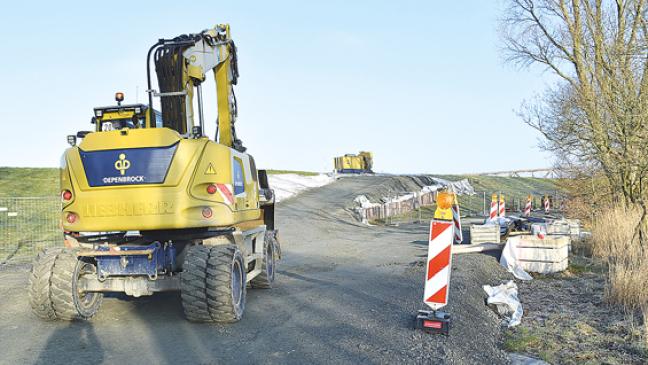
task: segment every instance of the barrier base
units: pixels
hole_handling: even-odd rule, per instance
[[[434,334],[438,334],[449,335],[449,332],[451,319],[449,314],[441,311],[435,311],[419,310],[415,322],[415,328],[420,329],[428,333]]]

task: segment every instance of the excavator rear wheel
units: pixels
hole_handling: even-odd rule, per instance
[[[210,254],[210,248],[202,245],[187,247],[187,251],[183,265],[183,271],[181,277],[181,294],[182,304],[186,318],[190,321],[195,322],[212,322],[213,320],[210,314],[207,301],[207,264]]]
[[[52,305],[57,318],[65,320],[87,320],[93,317],[98,311],[102,303],[103,297],[103,293],[93,292],[85,292],[79,286],[79,281],[84,274],[96,274],[96,265],[78,258],[76,255],[76,251],[65,249],[56,256],[51,273],[50,288]]]
[[[208,277],[207,284],[207,300],[212,317],[215,321],[228,323],[235,322],[241,319],[245,308],[246,298],[246,270],[244,263],[243,255],[236,245],[230,244],[212,247],[207,266]]]
[[[29,300],[33,313],[38,317],[44,320],[53,320],[57,319],[53,306],[51,298],[51,283],[52,272],[57,255],[63,250],[60,249],[47,249],[38,253],[32,264],[29,281]]]

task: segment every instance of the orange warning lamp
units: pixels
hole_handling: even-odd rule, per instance
[[[437,206],[441,209],[450,209],[452,206],[454,202],[454,194],[446,192],[440,192],[437,197]]]
[[[454,194],[449,192],[439,192],[437,196],[436,202],[437,206],[436,211],[435,209],[434,219],[447,220],[452,220],[452,214],[451,209],[454,202]]]

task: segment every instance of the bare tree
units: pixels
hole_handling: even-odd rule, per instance
[[[540,64],[559,77],[560,83],[546,92],[543,98],[523,106],[521,113],[525,122],[540,131],[546,139],[545,148],[555,153],[566,166],[572,169],[602,172],[620,202],[640,205],[646,213],[645,193],[642,186],[648,172],[648,8],[645,0],[508,0],[508,6],[503,22],[503,35],[509,61],[524,65]]]

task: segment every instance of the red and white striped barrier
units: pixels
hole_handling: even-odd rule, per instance
[[[504,195],[500,194],[499,207],[499,217],[505,217],[505,202]]]
[[[448,304],[448,298],[454,237],[455,225],[453,218],[456,198],[453,193],[441,192],[437,197],[437,208],[430,226],[429,241],[423,302],[433,310],[431,311],[419,311],[416,320],[416,327],[430,333],[449,334],[450,315],[438,310]]]
[[[448,300],[448,290],[452,255],[453,231],[453,225],[452,221],[432,220],[430,228],[430,233],[426,275],[426,280],[424,292],[424,302],[435,311],[446,305]]]
[[[550,209],[550,203],[549,196],[545,196],[544,201],[544,207],[545,213],[548,213]]]
[[[462,230],[460,210],[459,207],[458,202],[455,198],[455,204],[453,204],[452,208],[453,218],[454,232],[454,236],[453,243],[456,244],[461,244],[463,240],[463,235]]]
[[[532,205],[532,199],[531,195],[529,195],[524,209],[524,214],[522,214],[526,217],[529,217],[531,213]]]
[[[497,216],[498,212],[498,203],[497,194],[493,194],[492,197],[490,209],[490,214],[489,216],[490,220],[494,220]]]

